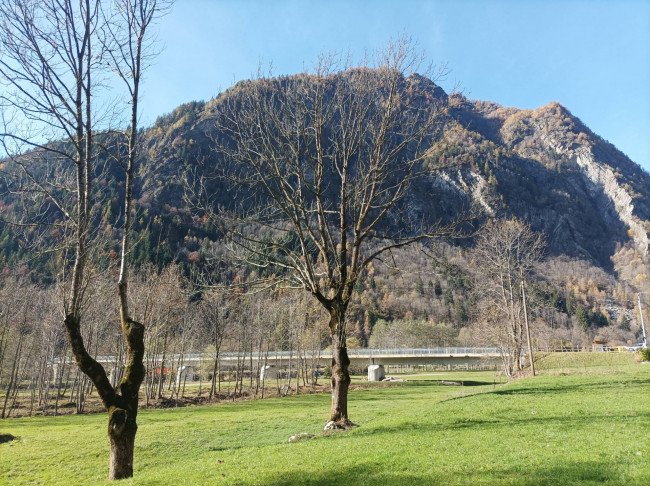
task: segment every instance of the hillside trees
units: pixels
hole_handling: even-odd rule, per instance
[[[428,348],[454,346],[457,344],[458,332],[451,325],[443,323],[437,324],[420,320],[407,320],[397,319],[389,323],[383,320],[379,320],[375,326],[372,333],[369,344],[369,348]]]
[[[144,376],[144,327],[133,319],[128,308],[128,272],[127,257],[130,245],[134,169],[137,157],[137,126],[139,93],[142,71],[150,54],[149,32],[152,21],[166,11],[169,2],[157,0],[118,0],[114,2],[95,0],[47,0],[40,2],[28,0],[3,0],[0,4],[0,81],[4,87],[0,100],[3,126],[2,145],[16,169],[12,189],[29,201],[30,212],[14,223],[15,227],[32,229],[44,225],[56,228],[62,237],[58,244],[62,249],[57,263],[64,286],[62,303],[65,329],[77,365],[93,382],[109,415],[108,433],[111,445],[110,480],[132,476],[139,388]],[[84,342],[82,326],[87,305],[87,288],[94,268],[92,258],[99,242],[92,231],[96,208],[94,182],[101,156],[114,158],[124,171],[126,179],[118,292],[121,326],[127,349],[127,364],[124,378],[114,389],[104,369],[90,354]],[[98,132],[111,124],[102,118],[102,89],[110,72],[115,73],[127,92],[126,103],[129,108],[128,129],[111,132],[103,139]],[[29,162],[47,160],[46,169],[34,170]],[[111,140],[115,145],[106,152],[100,140]]]
[[[526,320],[524,298],[524,287],[526,279],[536,263],[541,259],[544,243],[542,235],[531,230],[529,225],[515,220],[497,220],[488,222],[480,236],[475,249],[475,256],[479,270],[478,285],[482,291],[482,313],[481,318],[491,339],[501,350],[505,372],[509,377],[521,370],[521,355],[524,344]]]
[[[236,256],[251,269],[258,269],[258,276],[274,277],[275,284],[304,289],[312,295],[328,313],[333,347],[331,367],[332,406],[326,429],[350,426],[347,404],[349,383],[346,316],[356,283],[370,263],[405,245],[451,232],[455,225],[422,225],[412,221],[404,203],[409,188],[415,179],[429,176],[433,168],[424,169],[433,138],[437,132],[444,104],[429,80],[413,73],[420,63],[408,41],[391,44],[371,65],[367,62],[356,68],[340,67],[333,57],[322,57],[313,73],[278,79],[263,78],[240,84],[215,104],[215,140],[225,168],[221,174],[238,188],[236,211],[220,220],[228,229]],[[205,188],[205,179],[190,181],[191,196],[199,208],[214,216],[218,212]]]

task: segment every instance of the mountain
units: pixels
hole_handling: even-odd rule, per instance
[[[433,141],[431,167],[443,165],[454,167],[421,179],[408,196],[407,203],[416,220],[451,218],[459,207],[472,202],[483,207],[487,217],[517,218],[530,222],[532,229],[546,233],[550,255],[583,259],[611,272],[617,252],[624,248],[633,248],[645,259],[648,254],[648,235],[650,231],[650,176],[615,147],[595,134],[563,106],[555,101],[532,111],[503,107],[495,103],[471,100],[457,94],[448,94],[428,79],[414,74],[403,81],[416,93],[439,100],[445,107],[441,135]],[[220,161],[212,142],[215,135],[214,119],[223,100],[241,95],[252,81],[239,83],[212,101],[188,103],[161,117],[141,134],[144,145],[136,193],[138,216],[138,243],[134,256],[136,263],[155,261],[162,264],[175,260],[188,263],[222,235],[189,209],[184,199],[183,174],[198,174]],[[109,165],[99,184],[105,195],[101,207],[97,208],[98,224],[119,224],[119,208],[110,195],[120,190],[121,171]],[[20,250],[7,228],[3,227],[0,237],[0,266],[9,267],[17,261],[13,256]],[[215,181],[212,189],[217,201],[227,208],[232,202],[231,188]],[[5,186],[0,206],[7,210],[18,210],[14,199]],[[275,81],[290,86],[295,77],[287,76]]]
[[[620,247],[630,243],[645,257],[648,253],[648,234],[650,230],[650,175],[613,146],[595,134],[563,106],[554,102],[534,110],[506,108],[494,103],[470,100],[458,95],[449,95],[429,80],[417,76],[412,85],[445,102],[447,108],[442,135],[435,143],[433,166],[439,162],[459,168],[443,172],[440,177],[424,178],[409,196],[409,204],[417,217],[451,215],[460,203],[471,200],[483,206],[488,215],[508,218],[513,216],[530,222],[533,228],[547,234],[550,253],[585,259],[611,271],[613,256]],[[150,155],[143,165],[143,184],[140,191],[142,205],[164,212],[164,204],[182,209],[180,171],[197,167],[197,159],[209,166],[217,156],[212,149],[211,140],[215,135],[212,121],[223,97],[237,96],[245,83],[241,83],[208,103],[190,103],[159,119],[145,134]],[[228,203],[228,188],[214,188],[224,192],[224,204]]]

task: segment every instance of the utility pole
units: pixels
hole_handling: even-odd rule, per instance
[[[641,326],[642,330],[643,340],[643,348],[647,348],[647,341],[644,323],[642,306],[641,305],[641,300],[640,296],[641,294],[640,291],[637,295],[638,299],[638,305],[639,309]]]
[[[536,375],[535,370],[533,357],[531,340],[528,322],[527,308],[526,303],[526,298],[524,280],[521,280],[522,296],[524,312],[524,318],[529,358],[532,375],[534,376]]]

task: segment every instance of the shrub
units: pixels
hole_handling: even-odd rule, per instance
[[[642,349],[637,352],[635,357],[638,362],[646,361],[650,361],[650,348],[646,348]]]

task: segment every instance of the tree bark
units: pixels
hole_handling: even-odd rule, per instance
[[[331,364],[332,407],[329,420],[324,429],[329,429],[346,428],[352,425],[348,417],[348,406],[347,408],[349,386],[351,381],[349,373],[349,369],[350,361],[347,353],[347,349],[344,344],[343,346],[334,346]]]
[[[110,459],[109,480],[115,480],[133,477],[134,442],[137,430],[136,415],[137,417],[137,400],[134,407],[129,405],[130,410],[114,407],[109,411],[109,417],[108,434],[110,442]]]
[[[79,369],[90,378],[96,388],[109,415],[108,432],[111,448],[109,480],[128,478],[133,476],[133,454],[135,435],[137,431],[136,417],[137,417],[139,389],[145,375],[145,368],[143,364],[144,354],[144,326],[130,319],[121,323],[127,343],[127,360],[124,377],[116,390],[111,386],[104,368],[88,354],[84,345],[80,330],[79,320],[76,316],[68,315],[64,321],[72,351]]]
[[[332,332],[333,348],[331,364],[331,375],[332,403],[329,421],[325,426],[325,430],[338,429],[344,429],[355,425],[349,420],[348,413],[348,394],[350,382],[349,368],[350,362],[347,352],[345,329],[345,305],[335,305],[330,311],[331,318],[330,323],[330,328]]]

